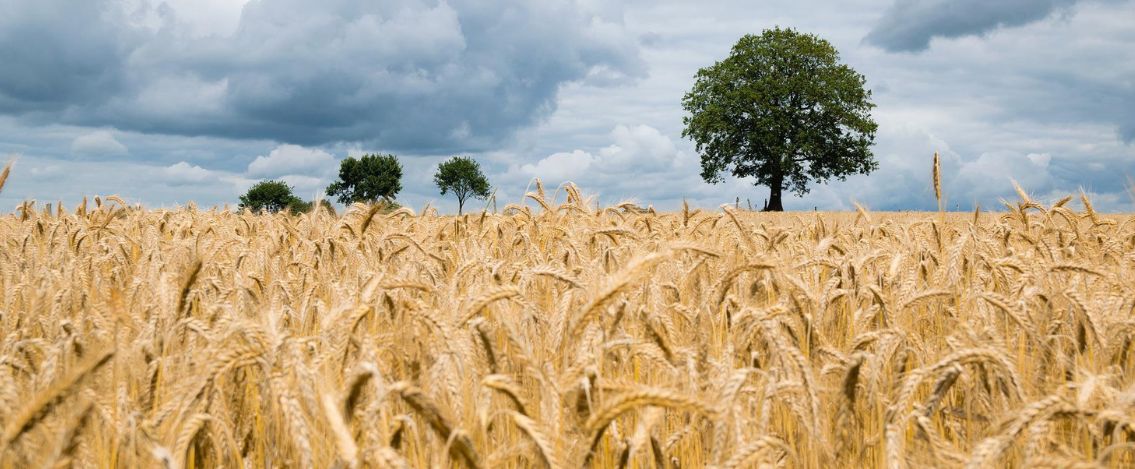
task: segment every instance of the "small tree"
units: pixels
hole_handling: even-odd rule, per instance
[[[439,167],[434,177],[435,182],[441,191],[441,195],[451,192],[457,197],[459,205],[459,216],[462,212],[464,204],[467,198],[471,196],[480,199],[486,199],[489,195],[490,184],[480,169],[478,162],[468,157],[456,156],[442,163]]]
[[[389,154],[367,154],[359,158],[349,157],[343,160],[340,165],[339,179],[328,187],[326,192],[328,196],[336,197],[339,202],[345,205],[357,202],[376,203],[380,198],[389,203],[401,189],[402,167],[396,156]]]
[[[766,210],[782,211],[782,190],[786,188],[801,196],[808,193],[808,180],[823,182],[833,177],[844,180],[848,174],[872,172],[878,166],[871,152],[877,125],[871,118],[871,92],[865,89],[865,78],[846,65],[838,63],[838,52],[830,43],[813,35],[799,33],[791,29],[765,30],[760,36],[746,35],[739,40],[726,59],[698,71],[693,89],[683,97],[683,106],[690,115],[684,118],[683,136],[692,138],[701,157],[702,177],[708,182],[722,182],[721,173],[728,170],[736,177],[755,177],[756,184],[771,188]]]
[[[316,209],[322,209],[332,214],[336,213],[334,206],[326,199],[320,199],[317,204],[315,200],[307,201],[296,198],[287,207],[288,210],[293,213],[307,213]]]
[[[309,205],[294,195],[291,187],[282,181],[269,180],[259,182],[253,186],[243,195],[239,197],[241,210],[247,208],[255,212],[259,212],[263,210],[273,213],[289,208],[294,212],[301,212],[306,211],[305,207]]]
[[[333,215],[337,213],[331,202],[326,199],[319,199],[318,203],[310,202],[312,208],[314,209],[316,208],[324,210]]]

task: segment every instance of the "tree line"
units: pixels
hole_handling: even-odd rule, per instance
[[[698,71],[693,87],[681,100],[685,111],[683,137],[692,139],[701,160],[701,177],[708,183],[723,182],[723,174],[752,179],[755,185],[770,188],[763,210],[783,211],[782,193],[786,190],[801,197],[808,192],[810,181],[844,180],[850,174],[869,173],[879,167],[871,150],[878,126],[869,113],[875,107],[865,77],[840,61],[837,49],[829,42],[814,35],[777,27],[756,35],[744,35],[724,59]],[[365,202],[393,204],[393,196],[400,190],[401,166],[393,155],[366,155],[359,159],[348,158],[341,163],[339,177],[326,191],[343,203]],[[468,197],[486,198],[490,187],[476,161],[466,157],[456,157],[440,165],[434,179],[443,194],[452,193],[457,197],[460,211]],[[279,181],[264,181],[242,198],[242,206],[256,210],[311,209],[304,202],[290,195],[290,187]]]
[[[326,187],[326,195],[345,205],[356,203],[381,204],[392,210],[398,207],[395,197],[402,189],[403,167],[394,154],[367,154],[359,157],[349,157],[341,161],[337,180]],[[433,180],[443,196],[451,193],[457,198],[460,215],[466,201],[472,198],[484,199],[489,196],[491,187],[478,162],[470,157],[456,156],[440,164]],[[305,213],[315,208],[316,201],[305,201],[294,194],[292,187],[282,180],[265,180],[253,185],[240,199],[240,208],[254,211]],[[325,208],[332,208],[326,199],[318,201]]]

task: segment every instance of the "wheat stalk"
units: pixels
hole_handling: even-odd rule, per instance
[[[8,177],[9,177],[10,171],[14,164],[14,160],[10,160],[4,167],[3,170],[0,170],[0,192],[2,192],[3,188]]]
[[[942,189],[941,182],[941,171],[939,153],[935,151],[933,158],[932,181],[936,200],[938,204],[938,208],[940,212],[943,210]]]

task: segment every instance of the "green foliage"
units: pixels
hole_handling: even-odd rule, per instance
[[[374,203],[380,199],[391,200],[401,189],[402,167],[396,156],[389,154],[368,154],[359,158],[349,157],[340,162],[339,179],[328,187],[326,192],[328,196],[336,197],[339,202],[345,205],[357,202]]]
[[[303,201],[294,195],[291,187],[282,181],[270,180],[259,182],[253,186],[243,195],[239,197],[241,210],[246,208],[258,213],[263,210],[273,213],[283,210],[287,208],[294,212],[302,212],[310,208],[310,204]]]
[[[450,191],[457,197],[459,204],[459,215],[463,210],[463,206],[468,197],[474,197],[482,200],[489,196],[490,185],[480,168],[478,162],[468,157],[456,156],[442,163],[434,177],[435,182],[444,196]]]
[[[296,197],[292,202],[288,204],[287,208],[289,212],[294,213],[305,213],[311,210],[315,203],[309,201],[305,201]]]
[[[319,207],[333,215],[335,215],[336,211],[334,207],[331,202],[326,199],[319,199]]]
[[[873,107],[864,77],[846,65],[838,63],[838,52],[828,41],[790,29],[774,28],[757,35],[746,35],[739,40],[726,59],[698,71],[694,88],[684,96],[683,106],[690,115],[684,118],[683,136],[693,140],[701,157],[703,179],[709,182],[722,182],[722,172],[729,171],[736,177],[754,177],[757,184],[771,189],[767,210],[782,210],[781,192],[785,187],[798,195],[807,194],[809,180],[824,182],[831,178],[843,180],[850,174],[871,172],[879,167],[871,151],[877,126],[869,114]]]
[[[315,205],[314,201],[305,201],[294,195],[291,187],[282,181],[270,180],[259,182],[249,189],[244,195],[240,196],[240,209],[247,208],[254,212],[259,212],[263,210],[274,213],[284,210],[294,214],[310,212]],[[328,200],[320,200],[319,203],[322,208],[334,214],[335,210]]]
[[[288,205],[286,208],[292,213],[307,213],[314,209],[317,206],[315,201],[305,201],[295,197]],[[336,213],[334,206],[326,199],[320,199],[318,206],[332,214]]]
[[[396,201],[391,199],[381,199],[376,202],[378,206],[378,213],[383,214],[388,214],[402,208],[402,205]]]

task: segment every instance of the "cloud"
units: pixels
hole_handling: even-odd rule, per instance
[[[193,37],[220,36],[231,35],[236,29],[239,23],[241,9],[249,0],[149,0],[153,3],[164,2],[168,4],[171,11],[175,13],[175,21],[179,27],[185,30]]]
[[[275,148],[266,156],[258,156],[248,165],[247,176],[270,178],[291,174],[308,173],[315,173],[324,174],[337,168],[335,159],[331,154],[319,149],[311,149],[296,145],[285,144]]]
[[[114,0],[58,0],[39,2],[0,0],[0,63],[0,114],[19,116],[26,122],[56,122],[86,126],[107,126],[150,134],[198,135],[237,139],[264,139],[306,145],[360,141],[391,150],[423,153],[491,148],[555,111],[559,87],[570,82],[619,83],[646,75],[635,38],[624,30],[621,8],[571,0],[482,2],[413,0],[351,1],[261,0],[245,4],[235,27],[194,28],[204,13],[183,3],[125,2]]]
[[[1048,192],[1054,188],[1054,176],[1047,171],[1051,155],[1025,154],[1009,152],[982,153],[976,160],[964,162],[954,176],[953,186],[966,188],[966,195],[980,199],[987,199],[1007,194],[1013,180],[1032,192]]]
[[[604,174],[621,173],[632,171],[638,175],[670,171],[677,165],[691,161],[679,150],[668,136],[663,135],[655,128],[645,125],[631,127],[624,125],[617,125],[610,133],[613,144],[598,150],[595,154],[578,149],[570,152],[555,153],[532,164],[525,164],[513,169],[513,172],[560,182],[582,177],[593,178],[600,177]]]
[[[238,195],[254,183],[230,172],[207,169],[189,162],[180,162],[169,165],[140,164],[120,161],[110,165],[106,161],[89,159],[69,160],[50,158],[29,154],[21,157],[0,197],[0,208],[10,210],[24,200],[61,201],[68,206],[78,203],[86,196],[116,194],[131,203],[140,202],[150,207],[173,206],[194,201],[201,206],[236,204]]]
[[[1122,204],[1124,170],[1135,157],[1135,149],[1114,139],[1108,139],[1108,128],[1097,125],[1083,125],[1064,130],[1066,135],[1034,136],[1024,141],[1001,141],[995,130],[958,132],[950,127],[941,127],[947,133],[972,137],[974,141],[948,141],[917,124],[882,125],[875,153],[880,165],[879,170],[869,175],[854,175],[846,181],[813,187],[813,192],[803,199],[790,199],[792,209],[816,206],[845,210],[852,209],[850,200],[854,199],[875,210],[937,210],[931,183],[932,154],[938,151],[942,162],[943,194],[948,209],[968,210],[977,204],[988,209],[999,209],[1001,200],[1017,200],[1012,184],[1013,180],[1039,200],[1050,203],[1066,195],[1076,193],[1081,186],[1090,193],[1099,195],[1097,206],[1105,210],[1131,210]],[[1089,148],[1081,142],[1097,141]]]
[[[128,148],[117,140],[109,131],[96,131],[78,137],[73,140],[71,144],[71,153],[81,155],[108,156],[121,156],[129,153]]]
[[[320,196],[337,174],[339,160],[330,153],[320,149],[287,144],[277,146],[265,156],[258,156],[249,164],[247,170],[240,178],[238,186],[243,190],[247,189],[245,182],[268,179],[280,180],[291,186],[295,195],[305,199]]]
[[[123,92],[126,84],[126,65],[130,47],[139,43],[129,27],[119,27],[128,21],[120,10],[106,8],[108,1],[68,0],[44,1],[0,0],[0,55],[0,62],[6,66],[0,72],[0,112],[40,115],[59,113],[71,106],[87,107],[96,106],[104,97]]]
[[[321,196],[325,199],[324,191],[328,183],[323,178],[300,175],[286,175],[279,178],[284,182],[292,187],[294,194],[302,198],[307,199],[317,196]]]
[[[566,182],[579,179],[586,174],[597,158],[590,153],[580,150],[556,153],[542,159],[533,164],[523,164],[516,172],[532,177],[537,177],[552,181]]]
[[[531,163],[513,165],[499,178],[513,185],[521,185],[536,177],[548,186],[555,186],[569,181],[586,190],[599,195],[610,201],[632,198],[653,203],[662,203],[702,194],[709,186],[700,181],[698,160],[677,147],[672,139],[653,127],[646,125],[629,126],[620,124],[614,127],[608,135],[611,144],[593,151],[578,149],[566,152],[557,152]]]
[[[998,28],[1020,26],[1044,19],[1057,11],[1069,8],[1081,0],[896,0],[865,37],[866,42],[879,46],[891,52],[916,52],[926,50],[934,37],[953,38],[985,34]]]
[[[215,176],[210,171],[196,165],[182,161],[166,167],[162,170],[162,174],[165,178],[167,182],[174,184],[189,184],[203,182]]]
[[[1125,123],[1120,125],[1119,131],[1120,137],[1126,142],[1130,144],[1135,142],[1135,121],[1130,123]]]

